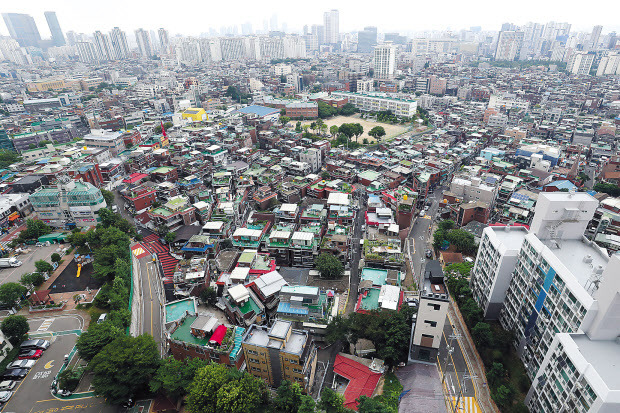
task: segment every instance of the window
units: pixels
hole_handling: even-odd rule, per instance
[[[441,308],[442,307],[438,304],[427,303],[429,307],[433,307],[434,312],[435,311],[439,311]]]
[[[426,325],[427,323],[429,327],[435,327],[437,326],[437,322],[435,321],[425,320],[424,322]]]

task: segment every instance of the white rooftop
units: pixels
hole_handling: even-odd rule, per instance
[[[329,195],[327,203],[329,204],[327,205],[342,205],[347,206],[350,204],[349,195],[344,193],[336,192],[331,192]]]
[[[238,303],[242,302],[246,300],[250,297],[248,289],[243,285],[242,284],[238,284],[228,289],[228,292],[232,299],[237,303]]]
[[[248,267],[235,267],[232,271],[230,277],[231,280],[240,281],[244,281],[249,275],[250,268]]]
[[[248,237],[252,237],[257,238],[261,236],[262,232],[261,230],[256,230],[243,227],[235,230],[233,236]]]
[[[279,292],[281,288],[287,284],[283,277],[276,271],[271,271],[271,272],[263,274],[254,281],[255,284],[266,298],[275,293]]]
[[[206,222],[203,226],[203,229],[214,229],[212,230],[220,229],[224,224],[224,222],[222,221],[208,221],[210,222]]]
[[[398,286],[388,285],[387,284],[382,286],[379,295],[378,302],[381,307],[385,309],[397,310],[400,297],[400,289]]]
[[[298,207],[297,204],[287,203],[285,203],[280,206],[280,210],[284,212],[294,212],[296,211]]]
[[[292,236],[292,240],[303,240],[310,241],[314,238],[314,234],[310,232],[295,231]]]

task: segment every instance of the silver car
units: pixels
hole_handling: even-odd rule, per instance
[[[37,362],[34,360],[17,360],[13,362],[6,368],[12,369],[16,368],[31,369],[34,365]]]
[[[6,403],[11,397],[13,393],[14,392],[8,391],[0,391],[0,403]]]
[[[0,391],[4,391],[11,390],[16,387],[17,382],[13,380],[8,380],[0,382]]]

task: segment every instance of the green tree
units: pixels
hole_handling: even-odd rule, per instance
[[[20,279],[20,284],[29,289],[40,286],[45,280],[44,276],[41,273],[35,272],[31,273],[27,273],[23,275]]]
[[[302,391],[298,383],[292,383],[288,380],[283,380],[277,390],[276,395],[273,400],[273,405],[277,410],[278,412],[285,413],[296,413],[301,403]]]
[[[349,328],[350,325],[348,319],[340,315],[336,315],[338,316],[333,317],[327,326],[325,338],[327,342],[331,344],[338,341],[346,341]]]
[[[52,262],[59,263],[61,261],[61,257],[60,254],[57,253],[53,253],[50,258]]]
[[[6,337],[14,346],[18,344],[22,341],[29,330],[29,326],[27,318],[23,316],[19,315],[10,315],[3,319],[0,325],[0,329]]]
[[[491,388],[496,388],[504,380],[506,373],[503,363],[494,362],[491,368],[487,372],[486,376],[489,384]]]
[[[339,127],[335,125],[331,125],[333,126],[330,126],[329,131],[333,139],[338,133],[339,129]]]
[[[380,126],[374,126],[368,133],[368,135],[372,136],[375,140],[375,141],[379,142],[384,135],[385,137],[386,133],[384,127]]]
[[[0,303],[5,305],[11,308],[15,307],[25,296],[27,289],[23,286],[18,283],[14,282],[8,282],[0,285]]]
[[[220,364],[212,363],[198,370],[195,375],[194,379],[189,389],[189,394],[187,400],[187,404],[188,408],[191,413],[211,413],[217,411],[217,392],[228,380],[228,374],[226,366]]]
[[[240,379],[236,380],[230,380],[217,390],[217,412],[228,413],[243,413],[259,411],[260,407],[267,401],[268,395],[265,382],[261,379],[256,378],[248,373],[244,373]]]
[[[344,397],[328,387],[328,388],[323,389],[320,400],[316,406],[327,413],[345,413],[346,409],[344,406]]]
[[[338,279],[342,277],[344,273],[344,266],[333,254],[329,253],[321,253],[315,262],[315,268],[320,272],[321,278],[330,279]]]
[[[43,221],[31,219],[26,219],[26,229],[20,233],[19,238],[23,240],[36,239],[44,235],[46,235],[52,232],[52,228],[43,222]]]
[[[314,400],[311,396],[306,395],[302,395],[301,400],[301,402],[297,411],[297,413],[315,413],[316,409],[316,404]]]
[[[600,182],[596,184],[595,184],[593,188],[596,192],[606,193],[614,197],[616,197],[620,196],[620,186],[609,183],[604,182]]]
[[[501,407],[505,409],[512,405],[515,397],[515,390],[512,385],[508,384],[509,385],[501,385],[492,393],[492,397],[495,402]]]
[[[362,143],[365,145],[368,145],[369,143],[369,142],[367,138],[364,138]]]
[[[279,122],[280,122],[282,126],[285,126],[290,122],[291,118],[287,116],[282,116],[279,118]]]
[[[49,144],[52,144],[53,142],[49,140],[42,140],[44,141],[40,141],[38,145],[40,147],[44,147]]]
[[[208,305],[213,306],[217,301],[217,294],[214,288],[210,287],[207,287],[201,292],[200,297],[202,301]]]
[[[105,201],[106,201],[106,205],[110,208],[114,205],[115,205],[115,198],[113,192],[103,189],[101,189],[101,191]]]
[[[173,400],[176,400],[186,395],[197,371],[207,365],[207,361],[196,358],[188,358],[182,361],[176,359],[171,356],[163,360],[156,373],[151,380],[149,385],[151,392],[157,392],[161,391]]]
[[[22,160],[22,157],[18,153],[11,150],[1,149],[0,152],[0,169],[5,169],[9,167],[9,166]],[[35,148],[30,148],[33,149]]]
[[[301,124],[301,123],[299,120],[297,123],[296,121],[295,132],[300,133],[303,131]]]
[[[233,248],[233,244],[231,240],[227,238],[228,239],[221,240],[219,244],[221,250]]]
[[[92,360],[102,349],[122,335],[124,333],[120,328],[110,321],[106,321],[102,323],[92,323],[86,332],[82,333],[78,339],[76,345],[77,350],[82,358],[88,361]]]
[[[75,390],[79,384],[83,373],[83,368],[76,368],[66,367],[58,376],[58,383],[59,389],[63,389],[71,391]]]
[[[46,273],[50,274],[52,273],[54,269],[52,265],[44,260],[39,260],[35,262],[35,266],[36,270],[40,273]]]
[[[489,324],[482,322],[478,322],[471,330],[472,337],[477,346],[483,348],[487,348],[492,345],[493,341],[493,335]]]
[[[377,398],[372,398],[362,395],[357,400],[358,404],[357,409],[359,413],[397,413],[397,409],[384,403]]]
[[[461,312],[466,323],[470,328],[475,325],[483,319],[483,311],[478,305],[472,297],[468,297],[465,301],[460,307]]]
[[[240,102],[241,97],[237,88],[236,87],[231,85],[232,86],[228,86],[225,95],[231,97],[232,100]]]
[[[465,252],[472,252],[475,250],[476,246],[473,234],[470,233],[465,230],[461,229],[453,229],[447,233],[446,237],[449,242],[456,247],[458,251]]]
[[[93,358],[88,367],[94,374],[92,383],[95,393],[99,396],[107,398],[110,403],[115,404],[148,390],[148,385],[150,380],[156,372],[161,362],[157,345],[151,336],[145,334],[137,337],[122,335],[106,346]]]
[[[175,238],[176,238],[176,234],[172,232],[167,232],[164,238],[165,242],[169,244],[173,242],[174,242]]]
[[[364,130],[361,124],[357,123],[353,124],[352,125],[352,130],[356,138],[356,143],[358,140],[359,136],[361,136],[363,134]]]
[[[338,132],[346,136],[348,140],[352,140],[351,139],[355,134],[356,130],[353,124],[345,123],[339,127]]]

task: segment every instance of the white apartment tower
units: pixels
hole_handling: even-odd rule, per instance
[[[144,57],[150,58],[153,54],[153,50],[150,36],[149,32],[141,28],[135,31],[135,35],[138,46],[139,53]]]
[[[516,339],[515,344],[530,378],[534,378],[547,355],[557,333],[575,333],[586,328],[600,315],[602,287],[615,289],[612,294],[620,294],[620,282],[607,283],[604,276],[613,270],[604,272],[609,260],[606,251],[586,239],[583,234],[598,205],[598,201],[586,193],[555,193],[540,193],[530,231],[521,228],[489,227],[485,228],[471,279],[471,286],[474,297],[489,318],[496,318],[498,313],[500,322],[504,328],[514,332]]]
[[[118,27],[114,27],[110,33],[110,39],[113,50],[114,48],[114,53],[117,59],[126,59],[129,55],[129,49],[125,32],[124,32]]]
[[[589,74],[595,57],[595,52],[589,52],[577,51],[570,56],[568,61],[566,70],[570,73],[574,74],[587,75]]]
[[[95,42],[95,46],[100,60],[116,60],[116,56],[109,37],[108,35],[103,33],[100,31],[96,31],[94,34]]]
[[[168,31],[161,27],[158,31],[158,36],[161,50],[166,52],[168,51],[168,47],[170,44]]]
[[[325,37],[324,42],[328,44],[337,44],[339,41],[339,11],[334,9],[324,13],[324,25]]]
[[[396,48],[390,41],[374,47],[374,77],[383,80],[388,80],[393,78],[395,73],[396,59]]]
[[[598,25],[594,26],[592,32],[590,36],[590,45],[591,49],[596,49],[599,42],[600,37],[602,29],[602,26]]]
[[[523,43],[524,37],[524,32],[520,31],[500,31],[495,54],[495,60],[500,61],[506,60],[511,61],[515,60],[519,57]]]

